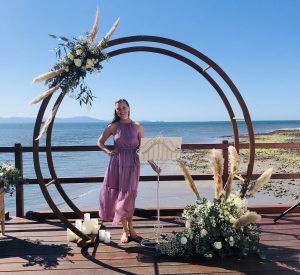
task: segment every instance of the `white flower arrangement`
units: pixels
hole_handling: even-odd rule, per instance
[[[17,184],[19,184],[21,180],[20,171],[9,164],[7,163],[3,163],[1,164],[0,165],[0,188],[4,188],[5,192],[10,194],[11,196],[14,192]]]
[[[118,18],[109,31],[100,41],[99,43],[94,43],[98,30],[98,24],[99,12],[97,8],[95,20],[91,31],[80,37],[69,39],[63,36],[49,35],[53,38],[59,40],[59,43],[55,50],[58,61],[51,70],[51,71],[38,76],[33,79],[33,83],[37,83],[43,81],[48,85],[48,89],[31,101],[31,104],[35,104],[50,96],[59,89],[64,93],[72,94],[72,97],[79,101],[80,105],[85,104],[90,107],[92,106],[92,102],[95,97],[90,89],[86,84],[84,80],[87,74],[98,73],[101,71],[102,67],[101,62],[109,58],[103,50],[107,46],[107,42],[119,24],[120,18]],[[57,111],[55,107],[36,140],[40,139],[42,135],[46,131]]]
[[[239,163],[238,155],[234,147],[230,145],[229,152],[231,161],[230,166],[231,175],[227,181],[225,187],[223,187],[222,177],[224,164],[222,155],[214,150],[212,155],[212,170],[214,174],[215,196],[213,202],[200,196],[192,179],[183,163],[180,163],[184,176],[197,198],[196,203],[185,207],[181,215],[181,219],[185,227],[179,232],[174,232],[169,235],[165,235],[163,241],[157,245],[157,252],[161,255],[165,255],[173,257],[183,257],[187,258],[198,257],[203,257],[209,260],[215,256],[225,257],[226,256],[246,257],[251,252],[257,253],[261,258],[265,258],[259,247],[259,236],[260,232],[258,223],[261,217],[256,213],[247,210],[247,199],[242,192],[231,193],[232,181],[237,171]],[[252,184],[248,191],[253,196],[254,190],[258,190],[257,183],[260,187],[270,179],[273,169],[269,169],[261,175],[255,184]]]

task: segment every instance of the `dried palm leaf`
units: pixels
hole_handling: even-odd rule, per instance
[[[118,25],[120,20],[120,18],[118,18],[109,31],[104,37],[97,45],[99,47],[103,46],[106,41],[108,41],[114,32]]]
[[[187,184],[192,190],[198,199],[200,199],[200,196],[196,186],[186,166],[183,161],[179,160],[178,159],[178,163],[184,176],[185,180]]]
[[[60,85],[60,84],[57,85],[45,91],[40,95],[33,99],[30,104],[35,104],[39,102],[53,93],[58,89],[59,89]]]
[[[214,183],[215,187],[215,198],[218,199],[220,197],[223,185],[222,177],[223,173],[224,165],[224,160],[222,155],[222,151],[220,150],[213,149],[212,152],[211,166],[213,174]]]
[[[91,39],[91,41],[94,41],[97,35],[98,29],[99,14],[99,10],[97,6],[96,14],[93,26],[89,34],[89,35]]]
[[[249,191],[248,194],[249,196],[253,196],[255,192],[257,192],[263,185],[269,181],[273,172],[273,169],[271,168],[269,168],[258,178],[256,182],[253,186]]]
[[[41,75],[33,79],[32,83],[34,84],[42,81],[45,81],[58,75],[65,71],[64,69],[56,69],[58,70],[48,72]]]
[[[245,214],[235,221],[234,225],[232,226],[235,228],[239,228],[248,224],[253,223],[258,223],[260,220],[261,218],[262,217],[255,212],[253,211],[247,211]]]

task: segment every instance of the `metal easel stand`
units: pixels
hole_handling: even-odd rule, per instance
[[[150,238],[146,238],[142,240],[140,244],[145,247],[154,248],[161,242],[161,238],[163,227],[160,222],[160,213],[159,194],[159,185],[160,183],[159,178],[159,174],[157,174],[157,215],[157,222],[155,226],[154,224],[154,237]],[[158,161],[156,165],[159,167],[158,163]]]
[[[279,217],[274,218],[274,222],[275,222],[290,212],[297,207],[300,206],[300,202],[297,203],[297,204],[291,207],[278,216]]]

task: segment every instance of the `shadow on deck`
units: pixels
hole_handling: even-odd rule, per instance
[[[254,274],[300,274],[300,213],[294,213],[283,218],[275,224],[272,219],[279,214],[264,214],[261,223],[261,247],[267,256],[267,260],[260,260],[257,256],[253,255],[245,259],[238,260],[229,258],[208,260],[200,259],[187,262],[179,259],[172,259],[164,257],[156,257],[155,251],[141,246],[138,242],[131,241],[127,244],[120,244],[119,239],[122,231],[121,227],[113,227],[108,223],[104,223],[112,235],[112,242],[108,245],[97,243],[95,247],[81,248],[73,243],[68,243],[66,239],[66,231],[62,223],[57,220],[47,220],[41,221],[15,217],[6,223],[6,236],[0,237],[0,272],[21,272],[18,274],[70,274],[74,272],[78,274],[180,274],[201,273]],[[135,216],[135,222],[136,230],[141,238],[151,237],[153,233],[153,225],[157,220]],[[164,232],[171,232],[175,230],[180,230],[180,226],[172,216],[163,216],[161,219],[164,226]]]

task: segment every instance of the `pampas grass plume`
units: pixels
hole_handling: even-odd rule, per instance
[[[230,172],[230,173],[227,180],[224,188],[225,192],[225,200],[227,200],[228,199],[232,189],[232,185],[234,177],[233,173]]]
[[[109,40],[112,35],[117,27],[119,23],[120,19],[120,16],[115,22],[109,31],[104,37],[97,45],[99,47],[103,46],[104,42]]]
[[[89,34],[89,35],[91,39],[91,41],[94,41],[97,35],[98,29],[99,14],[99,10],[97,6],[96,14],[93,26]]]
[[[247,211],[246,213],[237,220],[236,221],[233,226],[235,228],[239,228],[248,224],[253,223],[258,223],[260,220],[261,218],[262,217],[255,212],[253,211]]]
[[[31,104],[35,104],[39,102],[53,93],[61,86],[59,84],[45,91],[40,95],[33,99],[30,103]]]
[[[234,175],[238,169],[240,162],[239,156],[237,152],[235,147],[233,146],[229,146],[228,150],[229,154],[230,170]]]
[[[44,125],[37,138],[35,139],[36,141],[40,139],[42,136],[47,130],[52,121],[55,116],[57,112],[61,101],[63,97],[62,96],[60,102],[57,103],[54,107],[51,114],[46,121]]]
[[[32,83],[34,84],[42,81],[45,81],[56,76],[60,74],[65,70],[63,69],[59,69],[57,70],[48,72],[41,75],[33,79]]]
[[[251,196],[253,196],[255,192],[257,192],[263,185],[269,181],[273,172],[273,168],[269,168],[259,177],[254,185],[249,191],[248,195]]]
[[[218,199],[220,197],[223,185],[222,177],[223,173],[224,165],[224,160],[222,155],[222,151],[220,150],[213,149],[212,152],[212,157],[211,164],[213,175],[215,187],[215,198]]]
[[[185,180],[187,184],[192,190],[198,199],[200,199],[200,196],[195,184],[186,166],[183,162],[184,161],[178,160],[178,163],[184,176]]]

